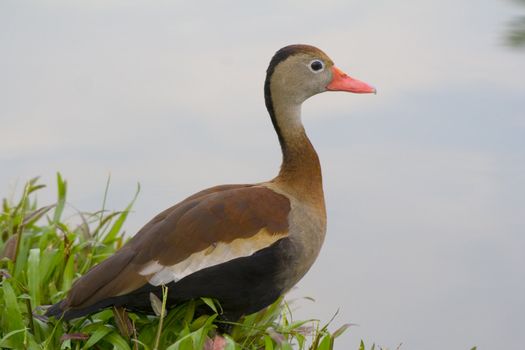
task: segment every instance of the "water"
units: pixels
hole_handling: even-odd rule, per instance
[[[133,195],[136,182],[142,183],[142,192],[126,229],[131,234],[159,211],[201,188],[220,183],[255,182],[273,177],[281,160],[277,142],[264,108],[262,86],[267,63],[275,50],[287,44],[300,42],[314,44],[326,51],[343,70],[378,87],[378,96],[356,96],[339,93],[320,95],[305,103],[303,120],[323,164],[329,221],[327,241],[317,263],[292,295],[315,297],[317,303],[302,302],[296,317],[328,319],[340,308],[335,324],[359,323],[339,340],[338,349],[356,349],[360,338],[391,348],[422,349],[517,348],[525,342],[520,326],[525,323],[524,235],[525,213],[525,65],[524,52],[505,45],[509,23],[525,13],[518,3],[499,1],[437,1],[401,2],[314,1],[247,4],[224,1],[211,5],[136,1],[48,2],[3,2],[0,6],[0,189],[8,194],[15,183],[40,174],[50,184],[57,169],[70,181],[71,203],[86,210],[99,208],[107,175],[112,174],[110,207],[123,208]],[[52,189],[40,197],[42,204],[53,199]]]

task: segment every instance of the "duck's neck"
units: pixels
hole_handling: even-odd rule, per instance
[[[322,176],[320,164],[318,156],[314,148],[306,134],[301,119],[301,104],[287,103],[283,101],[274,100],[272,118],[276,131],[278,134],[283,156],[280,172],[274,181],[284,186],[297,197],[305,201],[312,202],[324,208],[324,197],[322,185]]]

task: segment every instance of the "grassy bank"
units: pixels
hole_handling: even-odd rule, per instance
[[[212,300],[204,298],[186,303],[171,310],[165,310],[162,300],[153,299],[154,309],[158,310],[158,316],[124,313],[120,310],[105,310],[96,314],[69,322],[47,320],[42,316],[46,306],[61,300],[77,278],[121,247],[123,243],[122,228],[135,199],[122,211],[109,211],[105,209],[105,198],[100,211],[92,213],[79,211],[71,218],[64,220],[67,194],[67,183],[57,174],[57,185],[58,191],[56,204],[41,206],[37,203],[35,194],[44,187],[36,178],[27,183],[20,198],[16,200],[3,199],[0,217],[0,309],[0,348],[29,349],[202,349],[210,346],[210,340],[215,334],[221,310],[219,305]],[[344,325],[333,332],[316,320],[294,321],[289,307],[283,300],[279,300],[265,310],[245,317],[234,325],[230,336],[226,336],[227,349],[332,349],[336,338],[349,326]],[[195,308],[206,304],[209,311],[207,315],[195,316]]]

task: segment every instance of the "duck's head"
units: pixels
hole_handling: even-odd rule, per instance
[[[315,47],[307,45],[290,45],[279,50],[273,57],[268,67],[265,85],[265,92],[267,105],[273,101],[277,100],[286,99],[288,103],[297,104],[299,105],[308,98],[316,94],[327,91],[343,91],[355,93],[375,93],[376,89],[365,83],[350,77],[334,65],[333,61],[322,51]]]
[[[322,188],[322,179],[319,158],[307,136],[301,121],[301,105],[305,100],[314,95],[327,91],[343,91],[357,93],[375,93],[376,89],[365,83],[352,78],[336,67],[331,59],[322,51],[312,46],[306,45],[290,45],[278,50],[271,60],[268,69],[264,88],[266,105],[279,140],[283,155],[283,162],[278,176],[274,181],[285,186],[297,196],[307,201],[313,200],[324,214],[324,198]]]

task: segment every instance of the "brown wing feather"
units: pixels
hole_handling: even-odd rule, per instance
[[[207,189],[192,196],[159,214],[147,224],[120,250],[76,281],[65,302],[62,306],[66,308],[75,308],[86,307],[104,299],[132,292],[147,283],[147,278],[139,273],[145,265],[155,261],[165,266],[170,266],[185,260],[194,253],[202,251],[218,243],[229,243],[240,238],[248,239],[252,237],[257,240],[257,234],[263,232],[268,235],[288,233],[288,215],[290,211],[290,202],[286,197],[265,187],[244,185],[227,185]]]

